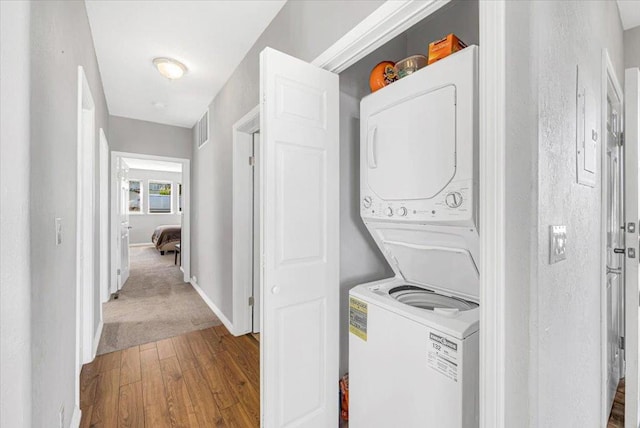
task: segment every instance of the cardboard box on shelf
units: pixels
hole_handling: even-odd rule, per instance
[[[428,64],[431,64],[467,47],[467,45],[452,33],[445,37],[429,44],[428,59]]]

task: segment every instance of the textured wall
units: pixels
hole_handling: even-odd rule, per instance
[[[640,67],[640,26],[624,31],[624,62],[625,68]]]
[[[193,133],[190,129],[134,119],[115,116],[109,116],[109,140],[110,150],[115,151],[190,159],[192,154]]]
[[[378,7],[383,1],[366,1],[335,2],[327,1],[289,1],[256,42],[210,106],[211,137],[209,142],[199,150],[194,144],[193,155],[194,163],[193,167],[192,264],[192,275],[197,276],[198,283],[209,297],[230,320],[233,316],[232,309],[231,247],[232,243],[232,125],[258,104],[259,80],[259,54],[265,47],[269,46],[308,61],[312,60]]]
[[[29,118],[29,84],[30,62],[29,56],[30,6],[28,2],[0,2],[0,116],[0,220],[0,341],[0,427],[31,427],[31,367],[30,294],[29,185],[30,181],[29,154],[30,123]]]
[[[181,181],[182,174],[174,172],[146,170],[138,169],[130,169],[128,175],[130,179],[138,179],[143,181],[143,214],[130,214],[129,219],[129,223],[132,228],[130,232],[130,244],[134,244],[151,243],[151,236],[155,228],[160,225],[168,225],[181,224],[181,215],[178,211],[178,185]],[[172,203],[174,214],[148,214],[148,182],[153,180],[166,181],[171,181],[173,184],[173,199]]]
[[[623,34],[616,3],[605,1],[585,2],[534,2],[532,6],[532,55],[537,67],[538,101],[538,154],[537,171],[538,193],[537,280],[531,295],[536,301],[532,306],[535,323],[531,328],[535,378],[537,391],[537,406],[534,416],[535,426],[597,426],[600,422],[601,393],[600,389],[601,363],[600,307],[601,209],[600,167],[595,189],[576,184],[576,64],[580,67],[581,79],[596,99],[596,118],[601,118],[600,95],[601,87],[602,49],[607,48],[618,78],[622,81],[623,59]],[[553,265],[548,262],[548,226],[567,224],[568,235],[567,260]],[[600,136],[600,120],[596,124]]]
[[[31,71],[30,75],[31,95],[31,171],[30,202],[31,206],[32,328],[33,385],[32,389],[33,411],[32,426],[43,427],[58,426],[58,410],[64,404],[67,426],[73,413],[75,376],[76,238],[77,126],[78,65],[83,65],[96,107],[96,165],[98,165],[98,128],[107,128],[108,114],[84,3],[80,1],[31,2]],[[54,220],[62,217],[63,241],[59,247],[54,244]],[[95,311],[99,310],[99,264],[95,263]],[[98,224],[96,215],[95,252],[99,255]],[[96,170],[96,198],[100,195]]]

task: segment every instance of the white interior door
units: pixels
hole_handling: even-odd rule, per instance
[[[625,75],[624,114],[624,142],[625,174],[624,187],[626,232],[625,237],[626,254],[625,261],[625,353],[626,359],[625,388],[625,428],[638,428],[640,422],[639,407],[638,403],[640,386],[638,366],[638,345],[639,341],[638,310],[640,296],[639,289],[639,282],[638,256],[640,258],[638,240],[638,223],[640,218],[639,199],[639,161],[640,121],[640,68],[626,69]]]
[[[623,156],[621,140],[622,128],[622,103],[609,78],[606,96],[605,162],[603,169],[606,178],[605,185],[606,222],[604,226],[606,230],[606,240],[604,244],[606,248],[606,272],[605,281],[607,310],[606,321],[607,349],[606,348],[607,368],[606,389],[607,411],[609,412],[613,403],[620,378],[623,376],[623,353],[620,340],[623,335],[623,274],[624,256],[619,250],[624,248],[624,232],[621,228],[624,224],[623,197]]]
[[[129,221],[129,193],[128,168],[125,163],[121,161],[119,178],[120,188],[119,218],[120,216],[120,274],[118,286],[119,291],[129,278],[129,237],[131,227]],[[142,183],[140,197],[142,203],[143,196]]]
[[[253,295],[254,301],[252,319],[252,329],[254,333],[260,333],[260,327],[261,290],[260,283],[260,204],[259,179],[260,175],[259,170],[260,132],[253,133],[253,159],[254,159],[252,195],[253,206],[252,227],[253,251]]]
[[[323,428],[337,426],[338,420],[339,296],[339,161],[338,76],[267,47],[261,54],[261,146],[262,244],[262,282],[261,393],[262,426],[272,428],[288,427]]]

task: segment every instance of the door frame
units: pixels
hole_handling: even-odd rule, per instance
[[[119,190],[117,172],[117,161],[121,158],[130,158],[161,161],[179,163],[182,165],[182,185],[183,197],[181,242],[181,259],[184,282],[190,282],[190,271],[191,249],[190,228],[191,204],[190,200],[191,188],[191,177],[190,160],[185,158],[180,158],[116,151],[111,151],[110,184],[111,193],[110,204],[111,229],[110,234],[111,255],[110,278],[110,292],[113,293],[117,291],[118,284],[117,265],[119,254],[117,254],[117,240],[120,239],[120,228],[117,209],[117,200]]]
[[[100,252],[100,302],[103,303],[109,300],[109,282],[110,278],[109,259],[109,181],[109,145],[105,134],[103,128],[99,129],[99,148],[100,152],[99,159],[99,173],[100,179],[99,183],[100,189],[99,196]],[[100,320],[102,324],[102,305],[100,305]]]
[[[480,207],[480,249],[482,256],[480,262],[480,322],[483,327],[480,331],[480,427],[505,428],[506,387],[507,381],[503,370],[507,359],[506,328],[507,321],[505,300],[506,292],[505,269],[507,257],[505,253],[506,183],[506,29],[506,0],[496,0],[491,2],[481,1],[479,5],[480,37],[482,48],[479,53],[480,73],[479,77],[480,141],[479,153],[480,163],[480,189],[482,203]],[[450,0],[436,0],[426,1],[407,0],[403,1],[387,1],[317,57],[311,63],[332,72],[339,73],[448,3]],[[230,331],[234,334],[247,329],[249,308],[244,309],[240,302],[246,302],[250,293],[249,288],[242,290],[234,284],[233,291],[234,306],[233,327],[239,327]],[[234,139],[242,124],[259,122],[259,106],[256,106],[234,125]]]
[[[607,49],[605,48],[602,52],[601,110],[601,123],[600,132],[603,137],[600,144],[601,154],[601,248],[601,268],[600,273],[601,295],[601,318],[600,322],[601,326],[601,422],[602,426],[606,426],[609,417],[609,413],[607,395],[607,373],[608,369],[607,352],[607,318],[608,312],[606,290],[606,285],[607,275],[606,271],[607,259],[607,252],[606,248],[607,236],[606,226],[607,218],[607,208],[606,203],[608,196],[607,174],[605,174],[606,162],[606,140],[607,106],[608,82],[611,81],[615,94],[620,101],[622,106],[624,106],[624,94],[618,80]],[[624,284],[620,291],[624,296]]]
[[[95,104],[88,81],[82,66],[78,66],[77,75],[77,137],[76,230],[76,379],[79,379],[81,369],[83,364],[90,362],[93,358],[94,340],[94,315],[95,276],[96,258],[94,248],[94,241],[96,221],[95,193],[96,183],[95,152],[96,154]],[[80,388],[76,381],[76,404],[79,408]]]
[[[232,262],[233,314],[231,328],[227,327],[233,335],[238,336],[252,332],[252,322],[253,308],[249,304],[249,299],[253,293],[253,257],[246,257],[246,252],[249,247],[253,255],[253,242],[251,234],[247,234],[246,219],[242,215],[246,195],[241,185],[241,171],[240,166],[247,162],[240,149],[241,144],[253,143],[253,134],[260,130],[260,108],[256,106],[232,126],[232,142],[233,146],[232,157],[233,166],[232,179]]]

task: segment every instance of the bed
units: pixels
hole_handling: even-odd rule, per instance
[[[156,228],[153,233],[151,239],[155,246],[162,255],[167,251],[175,251],[175,246],[181,242],[181,225],[161,225]]]

